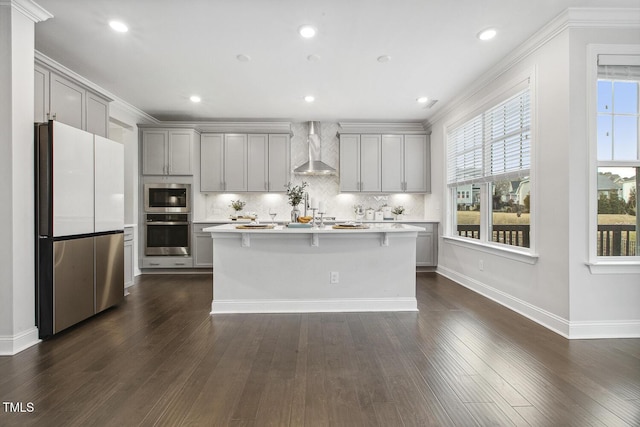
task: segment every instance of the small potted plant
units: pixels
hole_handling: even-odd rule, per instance
[[[246,202],[241,200],[231,200],[231,204],[230,205],[234,210],[234,215],[231,217],[236,218],[242,215],[239,213],[242,211],[246,204]]]
[[[303,181],[301,185],[294,185],[290,182],[285,186],[287,195],[289,199],[289,203],[292,207],[291,218],[291,222],[297,222],[300,215],[300,210],[299,212],[298,206],[302,201],[304,197],[304,191],[308,184],[308,183]]]
[[[396,220],[402,220],[404,215],[405,209],[403,206],[395,206],[392,212],[395,216],[396,218]]]

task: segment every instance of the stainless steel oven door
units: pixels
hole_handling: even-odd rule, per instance
[[[190,221],[174,217],[189,217],[186,215],[167,214],[167,215],[156,214],[154,215],[147,215],[147,221],[145,225],[145,255],[152,256],[189,256],[191,244],[191,225]]]
[[[150,213],[190,213],[190,184],[168,184],[144,184],[144,200],[145,212]]]

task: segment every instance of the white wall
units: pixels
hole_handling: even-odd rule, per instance
[[[495,78],[479,89],[473,87],[469,89],[471,96],[463,99],[448,113],[432,124],[432,152],[434,160],[434,189],[439,176],[442,200],[446,199],[444,135],[446,126],[474,111],[492,90],[505,84],[519,74],[534,70],[534,149],[532,201],[532,232],[538,259],[535,264],[525,263],[441,239],[438,271],[566,336],[583,337],[589,328],[583,328],[580,336],[575,327],[580,322],[605,323],[608,327],[606,336],[623,335],[635,326],[636,337],[640,332],[640,278],[637,274],[596,276],[591,274],[585,264],[588,259],[588,157],[585,88],[586,67],[584,58],[587,42],[638,41],[638,30],[574,29],[566,27],[536,44],[531,44],[526,52],[519,52],[504,61],[501,68],[489,71]],[[484,271],[479,270],[478,259],[484,260]],[[441,218],[445,218],[446,213],[443,207]],[[591,327],[590,336],[597,335]]]
[[[0,112],[0,179],[3,184],[4,201],[0,205],[0,298],[0,355],[16,353],[38,341],[37,330],[35,326],[34,217],[33,191],[34,187],[34,129],[33,125],[34,97],[34,17],[28,17],[10,3],[0,5]]]

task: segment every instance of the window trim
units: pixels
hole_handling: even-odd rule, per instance
[[[588,257],[585,263],[591,274],[635,274],[640,273],[640,254],[632,257],[597,256],[597,243],[598,209],[597,175],[598,167],[638,167],[638,161],[598,161],[597,154],[597,119],[598,115],[597,106],[598,55],[640,55],[640,45],[626,45],[588,44],[587,49],[587,77],[586,81],[587,107],[587,124],[589,147],[588,210]],[[636,230],[637,236],[640,230]]]
[[[445,139],[444,162],[445,166],[443,172],[446,191],[445,197],[446,203],[445,223],[443,237],[444,241],[463,247],[471,248],[506,258],[535,265],[539,256],[536,251],[537,232],[536,221],[538,214],[538,203],[533,203],[530,212],[530,247],[526,248],[502,244],[483,239],[482,235],[488,233],[481,233],[481,238],[477,239],[458,236],[457,231],[456,213],[457,199],[455,195],[455,187],[449,187],[448,180],[448,137],[450,130],[460,126],[477,116],[505,101],[526,87],[529,89],[530,115],[530,162],[529,173],[531,197],[534,201],[537,187],[536,180],[537,150],[535,142],[538,134],[537,107],[537,70],[535,66],[520,73],[504,83],[497,86],[467,110],[467,112],[453,119],[443,127],[443,134]],[[481,207],[481,230],[488,230],[488,213],[487,208]],[[481,187],[481,206],[486,205],[488,188],[490,183],[478,183]]]

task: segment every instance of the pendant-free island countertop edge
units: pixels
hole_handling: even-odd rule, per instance
[[[397,223],[367,223],[368,228],[350,228],[334,229],[330,224],[322,228],[291,228],[281,225],[276,225],[274,228],[238,229],[235,224],[228,224],[220,225],[204,228],[202,232],[221,233],[249,233],[272,234],[333,234],[356,233],[393,233],[420,232],[426,230],[422,227]],[[263,224],[269,224],[268,222]]]

